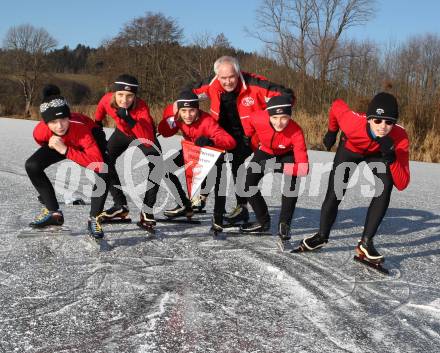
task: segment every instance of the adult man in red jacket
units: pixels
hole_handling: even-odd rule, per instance
[[[375,248],[373,244],[373,238],[388,208],[393,185],[399,190],[405,189],[409,183],[410,178],[409,163],[409,140],[404,128],[396,124],[398,117],[398,104],[394,96],[388,93],[383,92],[376,95],[369,104],[366,115],[353,112],[343,100],[339,99],[333,102],[329,114],[328,131],[324,138],[324,144],[329,151],[334,144],[339,130],[343,132],[334,160],[333,168],[330,174],[327,193],[322,206],[319,233],[303,240],[300,249],[307,251],[318,249],[328,242],[329,234],[337,215],[338,207],[346,191],[349,180],[354,171],[349,165],[344,166],[343,163],[354,163],[358,164],[363,161],[374,164],[369,165],[376,179],[376,195],[372,198],[366,217],[363,233],[356,249],[359,254],[372,261],[383,262],[383,257]],[[378,185],[383,185],[383,191],[378,193]]]
[[[262,76],[241,71],[238,61],[235,57],[224,56],[217,59],[214,64],[214,75],[206,79],[187,87],[198,95],[200,99],[206,98],[210,99],[210,114],[217,119],[221,127],[233,137],[238,145],[231,151],[232,157],[231,169],[235,184],[244,185],[245,174],[244,169],[239,174],[239,167],[244,164],[245,159],[251,155],[252,151],[249,145],[249,139],[245,136],[242,123],[249,118],[251,113],[266,108],[266,102],[270,97],[284,95],[289,96],[294,103],[293,91],[282,86],[271,82]],[[231,223],[244,222],[248,220],[247,200],[236,191],[237,207],[225,218]]]
[[[225,150],[233,150],[236,146],[236,142],[218,123],[212,116],[199,109],[199,101],[197,95],[190,91],[186,91],[181,93],[177,101],[178,112],[173,115],[173,105],[169,105],[164,111],[163,118],[158,126],[159,133],[164,137],[170,137],[181,131],[184,139],[193,143],[200,147],[209,146]],[[165,161],[168,169],[165,178],[171,181],[177,191],[179,197],[178,204],[175,208],[165,211],[163,214],[170,218],[182,216],[191,217],[193,213],[190,201],[186,195],[178,179],[170,165],[180,168],[184,165],[183,152],[181,149],[176,155],[174,155]],[[226,196],[220,193],[221,180],[223,161],[223,156],[218,159],[216,166],[215,196],[214,213],[212,227],[214,231],[222,231],[223,221],[223,215],[225,211]]]

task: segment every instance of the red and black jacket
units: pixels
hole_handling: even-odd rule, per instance
[[[290,149],[293,153],[294,159],[293,169],[289,174],[300,176],[304,176],[308,174],[309,167],[307,149],[303,132],[299,125],[291,119],[285,129],[279,132],[275,131],[270,122],[269,114],[265,109],[252,114],[244,126],[246,136],[250,137],[254,136],[254,141],[256,136],[259,143],[258,149],[273,156],[288,154]]]
[[[267,100],[274,96],[284,95],[291,96],[294,103],[295,98],[292,90],[288,89],[281,85],[276,84],[269,81],[263,76],[244,72],[241,72],[238,84],[236,90],[238,92],[237,103],[237,108],[243,126],[243,119],[247,119],[253,112],[265,109]],[[201,99],[206,98],[210,99],[210,114],[218,121],[220,112],[221,94],[225,92],[216,76],[214,75],[207,79],[186,88],[192,90]]]
[[[96,125],[93,120],[86,116],[78,113],[71,113],[70,124],[66,134],[61,137],[64,143],[67,147],[66,158],[71,160],[82,166],[97,172],[102,171],[103,162],[103,158],[98,146],[93,136],[91,131]],[[40,121],[35,127],[33,133],[34,138],[37,143],[42,146],[47,145],[50,139],[54,134],[44,121]]]
[[[369,135],[369,125],[365,114],[353,112],[342,99],[338,99],[333,102],[329,112],[328,130],[335,132],[341,130],[344,134],[344,147],[353,152],[366,156],[380,153],[380,145]],[[399,125],[394,125],[388,136],[393,140],[396,156],[396,161],[389,165],[394,184],[398,190],[404,190],[408,185],[410,180],[409,159],[409,138],[404,128]]]
[[[200,110],[200,117],[191,124],[185,124],[181,119],[177,119],[173,112],[173,105],[169,104],[165,109],[163,113],[163,118],[158,126],[158,130],[161,135],[165,137],[169,137],[175,135],[180,130],[182,133],[184,139],[191,142],[195,142],[199,137],[204,136],[209,138],[213,141],[214,145],[213,147],[226,150],[233,150],[236,146],[236,141],[222,128],[220,126],[215,119],[204,111]]]
[[[144,143],[148,148],[154,144],[155,138],[154,123],[150,113],[149,108],[145,102],[145,101],[137,97],[136,98],[133,108],[129,109],[130,116],[137,122],[132,129],[123,119],[122,119],[117,116],[117,109],[112,107],[111,104],[112,98],[114,93],[110,92],[102,97],[98,104],[95,114],[95,121],[101,121],[108,115],[112,117],[116,123],[118,129],[128,136],[140,139],[145,139],[148,141]]]

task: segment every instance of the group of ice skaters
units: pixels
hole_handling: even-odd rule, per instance
[[[157,132],[165,138],[180,132],[184,139],[202,147],[210,146],[228,152],[234,183],[244,185],[244,191],[255,190],[248,198],[236,193],[236,207],[227,215],[225,210],[226,198],[221,166],[226,163],[223,153],[217,162],[214,189],[215,198],[211,229],[216,235],[231,225],[239,225],[242,233],[268,232],[271,227],[271,220],[267,205],[257,186],[266,173],[284,173],[285,180],[278,223],[278,235],[283,242],[289,241],[291,223],[298,195],[295,191],[297,178],[308,175],[309,165],[306,145],[302,129],[292,118],[292,109],[295,103],[295,97],[292,90],[271,82],[262,76],[241,71],[236,57],[223,56],[215,61],[213,76],[184,88],[176,101],[165,108],[162,119],[156,128],[146,103],[137,96],[138,80],[129,74],[120,75],[114,82],[113,91],[104,95],[98,103],[94,120],[82,114],[72,112],[57,86],[49,85],[45,87],[40,111],[42,119],[34,129],[34,138],[41,147],[26,161],[25,168],[45,207],[42,213],[29,226],[39,228],[63,224],[64,220],[52,185],[44,171],[50,165],[68,159],[94,171],[104,183],[105,190],[94,185],[88,227],[89,236],[98,239],[104,237],[102,222],[114,219],[125,219],[130,212],[115,166],[117,159],[134,141],[148,160],[148,181],[139,223],[142,227],[152,228],[156,222],[153,212],[161,178],[156,178],[159,173],[171,187],[177,206],[163,212],[168,218],[183,217],[191,218],[195,209],[201,210],[205,207],[207,194],[203,192],[191,201],[174,172],[185,165],[182,149],[163,162]],[[384,189],[372,198],[366,217],[363,232],[355,251],[371,261],[383,262],[383,257],[374,247],[373,238],[387,210],[393,185],[399,190],[405,189],[409,182],[409,141],[405,130],[396,123],[398,119],[398,105],[394,96],[382,91],[369,102],[367,114],[353,112],[342,99],[333,101],[329,112],[328,131],[322,140],[328,151],[336,142],[339,130],[341,134],[320,216],[319,232],[302,240],[298,249],[303,252],[318,249],[326,244],[349,180],[354,171],[349,163],[374,162],[370,167],[377,181],[381,181]],[[116,123],[116,128],[107,142],[101,121],[109,115]],[[199,109],[199,100],[208,98],[210,103],[210,114]],[[113,199],[113,207],[103,210],[109,190]],[[249,222],[248,202],[255,213],[256,222]],[[269,161],[277,163],[275,169],[265,168]],[[251,154],[251,159],[247,168],[240,168]],[[347,162],[348,166],[340,173],[341,165]]]

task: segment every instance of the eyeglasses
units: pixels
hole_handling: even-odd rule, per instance
[[[385,121],[385,124],[389,126],[394,125],[394,122],[390,120],[382,119],[373,119],[373,122],[378,125],[382,124],[383,121]]]

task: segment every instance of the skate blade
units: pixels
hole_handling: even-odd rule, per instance
[[[198,220],[189,219],[181,218],[160,218],[155,220],[157,221],[155,222],[166,223],[174,223],[191,224],[200,224],[202,223]]]
[[[69,235],[71,234],[71,230],[69,227],[65,226],[47,226],[49,227],[39,228],[32,228],[30,227],[22,230],[18,233],[17,238],[25,238],[46,237],[56,237],[62,235]]]
[[[235,223],[231,223],[226,220],[224,220],[224,224],[223,227],[226,228],[239,228],[239,227],[248,225],[248,223],[239,221]]]
[[[278,249],[282,252],[289,251],[290,253],[293,249],[294,251],[292,243],[289,240],[285,241],[278,239],[277,242]]]
[[[97,249],[102,252],[105,252],[110,251],[114,249],[114,246],[109,243],[105,238],[98,239],[89,234],[86,237],[89,243],[90,243]]]
[[[137,222],[136,225],[143,230],[145,230],[150,236],[154,236],[155,234],[155,230],[154,225],[148,226],[144,226],[146,225],[141,224],[141,222]]]
[[[313,252],[317,252],[321,250],[324,246],[325,244],[322,245],[313,249],[310,249],[306,247],[302,240],[301,244],[289,252],[294,253],[300,253]]]
[[[268,231],[254,232],[245,232],[238,229],[235,230],[227,228],[224,228],[223,233],[228,234],[242,235],[261,236],[272,236],[272,233]]]
[[[240,230],[239,229],[239,233],[245,235],[262,236],[272,236],[272,232],[268,231],[256,231],[248,232]]]
[[[192,211],[193,209],[193,213],[198,214],[205,214],[208,212],[205,210],[200,210],[193,208]]]
[[[379,259],[375,260],[371,260],[367,258],[365,254],[357,247],[355,249],[356,256],[362,259],[365,259],[365,261],[369,261],[371,263],[375,263],[382,264],[386,261],[385,260],[383,257]]]
[[[292,253],[301,253],[305,252],[301,246],[300,246],[296,248],[295,248],[290,251]]]
[[[219,231],[213,230],[211,228],[210,232],[211,236],[212,236],[213,240],[226,240],[226,235],[223,231]]]
[[[230,229],[235,229],[239,230],[240,226],[244,225],[242,224],[224,224],[223,223],[222,228],[227,230]]]
[[[131,218],[117,218],[105,219],[105,218],[100,221],[101,224],[121,224],[130,223],[132,222]]]
[[[363,257],[356,255],[355,255],[353,259],[357,262],[368,267],[377,271],[383,274],[388,275],[390,274],[389,270],[383,267],[381,262],[372,262],[368,260],[367,260]]]

